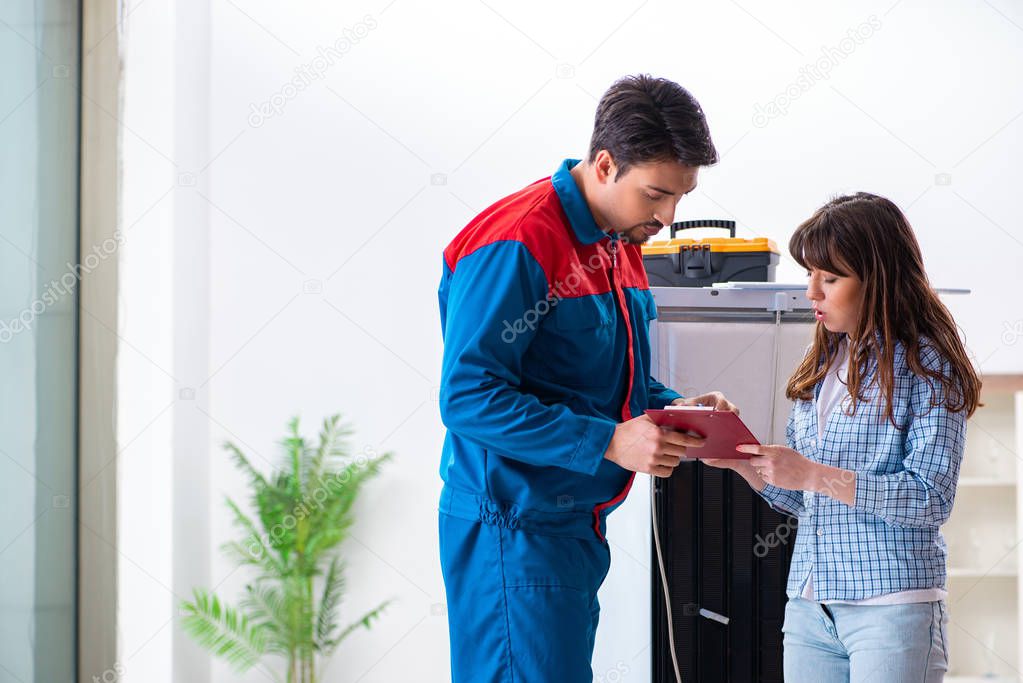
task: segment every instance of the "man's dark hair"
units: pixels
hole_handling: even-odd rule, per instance
[[[630,75],[617,80],[601,98],[597,108],[588,161],[593,162],[599,150],[606,149],[610,152],[617,166],[616,180],[634,164],[669,161],[695,167],[712,165],[718,161],[718,155],[711,138],[706,118],[697,100],[684,88],[672,81],[647,75]]]

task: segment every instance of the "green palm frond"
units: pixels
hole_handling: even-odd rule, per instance
[[[261,533],[251,518],[243,512],[235,502],[229,498],[225,498],[226,504],[234,514],[234,522],[244,533],[244,537],[239,541],[226,544],[222,547],[241,563],[271,567],[275,573],[280,572],[283,568],[270,544],[270,535]]]
[[[278,628],[283,628],[287,621],[287,612],[284,597],[279,589],[269,586],[260,584],[254,585],[250,584],[245,586],[245,595],[240,606],[246,610],[249,620],[260,625],[264,624]]]
[[[393,457],[389,452],[377,458],[364,462],[350,462],[342,469],[333,472],[322,480],[322,501],[317,508],[317,514],[313,519],[313,532],[307,542],[305,552],[314,559],[338,545],[345,539],[347,531],[354,521],[350,511],[363,484],[379,473],[381,465]]]
[[[343,563],[335,556],[331,561],[327,574],[324,580],[324,586],[316,621],[316,633],[315,638],[318,649],[323,650],[337,628],[337,610],[341,602],[345,584]]]
[[[259,584],[245,586],[245,595],[240,605],[247,613],[248,619],[259,627],[264,629],[266,634],[267,651],[286,654],[294,641],[290,633],[287,603],[284,596],[280,590],[271,586]]]
[[[220,549],[226,557],[241,566],[250,566],[261,570],[263,578],[279,577],[285,574],[288,569],[275,557],[273,553],[265,549],[259,550],[254,546],[245,545],[241,542],[235,541],[230,541],[220,545]]]
[[[325,650],[325,655],[329,657],[337,646],[339,644],[356,630],[361,628],[370,629],[373,621],[377,620],[381,617],[384,610],[394,602],[389,599],[364,615],[358,620],[347,627],[339,634],[337,638],[327,643]]]
[[[251,463],[241,450],[237,446],[230,442],[224,442],[223,447],[230,452],[235,463],[249,478],[253,488],[257,490],[268,485],[265,478]]]
[[[392,457],[392,453],[386,453],[378,457],[364,462],[353,462],[327,479],[324,485],[329,494],[324,506],[326,516],[333,521],[341,520],[347,516],[363,484],[378,474],[383,463],[389,461]]]
[[[244,531],[252,535],[259,536],[259,532],[256,527],[252,519],[242,511],[239,507],[231,498],[225,497],[225,503],[234,514],[234,522]]]
[[[352,431],[341,423],[341,415],[334,415],[324,420],[319,437],[319,443],[317,448],[309,459],[303,475],[303,489],[308,495],[319,484],[323,477],[326,468],[333,459],[343,455],[347,444],[345,438],[351,435]]]
[[[243,672],[253,667],[265,652],[265,635],[262,628],[251,625],[247,619],[236,610],[222,603],[216,595],[197,589],[194,593],[194,601],[181,604],[185,614],[182,622],[183,628],[203,647],[223,658],[238,672]]]
[[[294,536],[295,528],[294,519],[295,509],[298,503],[292,492],[292,482],[289,474],[279,473],[272,478],[269,485],[256,492],[253,502],[266,535],[264,537],[268,546],[287,555],[294,546],[295,542]]]
[[[293,487],[290,491],[295,498],[301,497],[301,483],[302,461],[308,451],[305,441],[299,432],[299,417],[294,417],[288,423],[289,435],[281,442],[285,447],[285,466],[281,469],[290,475],[290,481]]]
[[[308,540],[305,550],[307,556],[317,559],[324,553],[339,545],[347,536],[347,530],[354,520],[347,519],[342,521],[322,525]]]
[[[247,544],[253,541],[259,546],[266,548],[261,534],[254,522],[249,516],[245,514],[235,502],[229,498],[225,498],[225,502],[228,507],[234,514],[234,522],[244,533],[244,539],[242,542]]]

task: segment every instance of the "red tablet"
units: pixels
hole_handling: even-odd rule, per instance
[[[697,406],[675,406],[659,410],[646,410],[645,412],[657,426],[667,427],[680,431],[692,432],[707,439],[704,446],[687,451],[687,457],[703,459],[709,458],[750,459],[750,454],[737,452],[735,448],[740,445],[759,445],[759,442],[736,414],[732,412],[715,410],[711,407]]]

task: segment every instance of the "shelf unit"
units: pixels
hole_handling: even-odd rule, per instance
[[[999,375],[984,377],[983,404],[968,422],[967,441],[954,508],[950,519],[943,529],[949,552],[948,588],[950,668],[947,683],[1023,683],[1023,588],[1020,583],[1023,523],[1023,459],[1023,375]]]

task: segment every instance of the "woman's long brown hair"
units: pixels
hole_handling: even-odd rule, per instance
[[[911,372],[943,387],[946,407],[953,412],[965,411],[971,416],[979,404],[981,381],[961,341],[954,319],[931,286],[925,272],[919,245],[905,216],[891,200],[875,195],[861,192],[832,199],[797,228],[789,243],[790,254],[803,268],[823,270],[841,276],[856,275],[862,282],[861,314],[854,333],[849,335],[849,362],[847,381],[854,413],[867,387],[861,386],[871,357],[877,360],[877,370],[868,386],[877,383],[886,403],[884,416],[898,428],[893,415],[894,354],[897,341],[903,343]],[[826,376],[844,334],[831,332],[818,322],[812,347],[789,381],[785,395],[791,400],[812,398],[816,384]],[[920,360],[921,340],[936,351],[948,369],[926,368]]]

